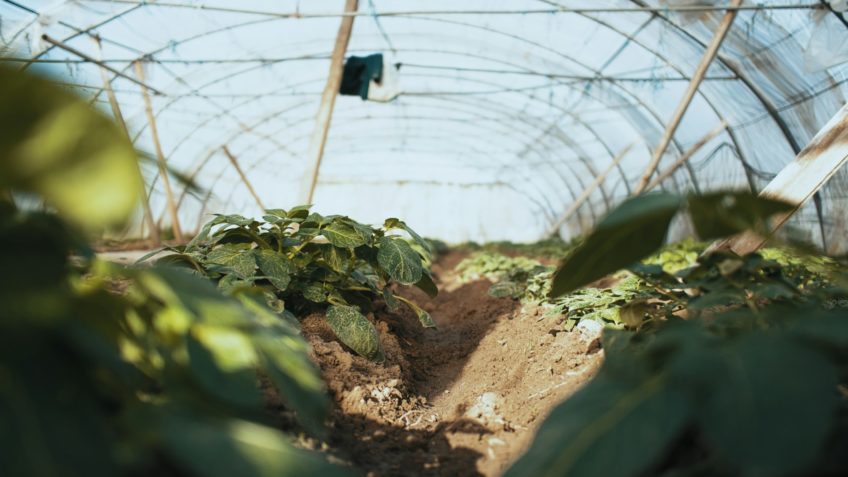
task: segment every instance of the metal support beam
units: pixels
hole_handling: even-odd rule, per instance
[[[657,168],[674,135],[684,116],[720,47],[731,27],[737,13],[737,9],[728,9],[721,21],[694,74],[685,93],[654,152],[651,160],[635,190],[637,194],[643,192]],[[732,0],[730,7],[735,8],[741,6],[742,0]]]
[[[127,138],[131,141],[131,137],[127,127],[108,74],[106,68],[100,67],[99,69],[104,86],[114,118],[125,134]],[[141,188],[142,202],[144,221],[148,228],[148,233],[153,246],[157,247],[161,245],[161,238],[158,227],[153,217],[149,201],[149,197],[146,191],[146,187],[142,184]],[[93,39],[98,49],[98,52],[102,54],[102,46],[99,37],[93,37]],[[138,161],[140,175],[142,175],[140,161]]]
[[[301,199],[302,204],[311,204],[318,179],[319,173],[333,112],[336,97],[340,88],[342,77],[344,60],[353,27],[354,15],[342,17],[331,59],[331,63],[327,82],[321,98],[319,109],[316,118],[316,125],[309,145],[308,154],[309,163],[302,188]],[[346,0],[345,14],[355,14],[358,8],[358,0]]]
[[[546,237],[550,238],[556,236],[560,229],[568,220],[603,182],[608,174],[615,168],[616,168],[623,159],[636,144],[635,142],[625,147],[622,151],[618,153],[609,166],[599,175],[595,179],[575,200],[567,210],[551,225],[546,233]]]
[[[238,173],[247,188],[255,200],[260,209],[260,210],[264,211],[266,209],[261,200],[240,166],[235,156],[231,152],[225,144],[222,148],[223,151],[230,161]]]
[[[781,226],[808,200],[848,161],[848,104],[846,104],[816,135],[806,147],[785,167],[778,174],[761,192],[760,196],[782,200],[792,204],[796,207],[791,211],[773,218],[770,223],[772,234]],[[751,232],[747,232],[735,237],[713,244],[709,250],[728,249],[740,255],[744,255],[758,250],[769,239]]]
[[[171,220],[174,237],[178,242],[183,242],[183,237],[168,173],[166,161],[159,138],[156,122],[147,88],[144,82],[144,72],[142,64],[139,61],[134,63],[136,73],[140,81],[143,100],[150,130],[156,153],[160,176],[161,176],[166,195],[167,206]]]
[[[724,131],[728,125],[726,121],[722,120],[718,126],[708,133],[682,154],[678,160],[670,167],[661,173],[644,188],[643,192],[648,192],[674,173],[678,169],[688,162],[691,157],[705,145]]]

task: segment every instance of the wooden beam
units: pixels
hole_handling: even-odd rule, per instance
[[[238,173],[247,188],[255,200],[261,211],[265,211],[265,207],[264,205],[240,166],[236,158],[230,151],[225,144],[222,149]]]
[[[174,237],[178,242],[184,242],[183,237],[168,173],[166,161],[160,142],[155,118],[147,87],[144,83],[144,71],[141,63],[137,61],[134,63],[136,74],[140,81],[143,100],[150,130],[155,149],[159,171],[162,180],[166,195],[167,206],[171,220]]]
[[[99,69],[104,86],[113,115],[116,121],[123,131],[128,139],[132,142],[127,126],[115,94],[108,74],[108,70],[101,66]],[[142,182],[141,188],[142,202],[144,221],[148,228],[148,234],[153,246],[157,247],[161,245],[161,238],[158,227],[154,219],[144,183]],[[101,56],[102,56],[102,45],[99,37],[94,36],[93,39]],[[137,161],[139,168],[139,173],[143,178],[140,161]]]
[[[146,84],[143,79],[138,78],[134,78],[110,66],[102,61],[96,59],[78,50],[48,36],[45,34],[41,36],[41,38],[52,45],[71,53],[89,62],[94,63],[120,77],[137,84],[157,95],[165,95],[162,92]]]
[[[772,235],[781,226],[835,174],[848,160],[848,104],[846,104],[816,135],[806,147],[761,191],[760,196],[786,201],[796,206],[792,211],[772,218],[770,225]],[[740,255],[751,253],[761,248],[768,239],[752,232],[747,232],[738,236],[713,244],[708,251],[719,249],[731,250]]]
[[[610,165],[599,175],[595,179],[590,185],[589,184],[562,215],[551,225],[546,233],[546,237],[550,238],[556,236],[561,228],[567,221],[580,207],[603,182],[608,174],[616,167],[636,144],[635,142],[627,146],[617,154]]]
[[[695,95],[720,47],[731,27],[737,13],[737,9],[741,4],[743,0],[733,0],[730,4],[731,9],[727,10],[691,79],[687,89],[664,132],[655,150],[651,160],[635,190],[636,195],[643,192],[657,168],[674,135]]]
[[[644,188],[643,192],[648,192],[674,173],[678,169],[682,166],[696,153],[706,144],[724,131],[728,125],[726,121],[722,120],[718,126],[709,132],[681,155],[679,159],[670,167],[661,173]]]
[[[320,167],[328,135],[336,97],[340,88],[343,71],[344,59],[352,31],[354,16],[358,8],[358,0],[346,0],[345,11],[346,16],[342,18],[331,59],[330,69],[326,85],[322,94],[314,131],[308,148],[308,164],[301,191],[301,203],[311,205],[320,172]]]

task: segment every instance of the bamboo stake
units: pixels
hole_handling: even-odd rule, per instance
[[[316,125],[310,143],[308,152],[309,163],[302,188],[301,202],[305,204],[311,204],[314,195],[332,116],[336,97],[340,88],[342,78],[344,58],[352,31],[354,16],[344,16],[341,21],[331,59],[331,63],[327,82],[321,98],[319,109],[316,118]],[[358,8],[358,0],[346,0],[345,14],[355,13]]]
[[[603,182],[608,174],[616,167],[636,144],[636,142],[630,144],[617,154],[610,165],[588,186],[584,190],[575,200],[571,205],[549,228],[545,236],[550,238],[555,236],[559,230],[567,221]]]
[[[114,118],[131,142],[131,138],[127,126],[112,86],[107,70],[101,66],[99,70]],[[157,247],[161,245],[161,238],[158,227],[154,219],[144,183],[142,181],[141,189],[143,213],[145,223],[147,224],[149,237],[153,246]],[[93,39],[99,51],[102,57],[102,45],[99,37],[95,36]],[[142,174],[140,163],[138,162],[140,176]]]
[[[658,166],[673,137],[707,72],[720,47],[731,27],[737,13],[737,9],[741,4],[743,0],[733,0],[730,5],[733,9],[728,9],[723,17],[694,74],[685,93],[664,132],[655,150],[651,160],[635,190],[636,194],[642,193],[645,189]]]
[[[648,192],[674,173],[678,169],[682,166],[696,153],[706,144],[724,131],[728,125],[726,121],[722,120],[718,126],[709,132],[686,151],[681,156],[673,165],[661,173],[644,188],[643,192]]]
[[[236,157],[232,154],[226,145],[222,145],[222,149],[238,173],[242,180],[245,185],[255,200],[260,209],[264,212],[265,208],[262,202],[252,185],[248,179],[237,161]]]
[[[141,83],[141,90],[148,122],[157,157],[157,162],[165,191],[168,210],[171,219],[174,237],[179,242],[183,242],[183,238],[173,194],[167,169],[166,160],[160,142],[154,114],[147,87],[144,83],[144,73],[143,68],[140,62],[136,61],[134,64],[136,73]]]

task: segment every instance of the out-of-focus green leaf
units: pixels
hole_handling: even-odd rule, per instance
[[[142,188],[136,153],[126,136],[105,116],[96,111],[83,101],[50,81],[0,65],[0,188],[34,192],[40,195],[67,218],[82,226],[95,229],[124,222],[138,202]]]
[[[756,335],[742,339],[730,346],[722,356],[721,366],[714,371],[709,397],[700,409],[698,418],[706,437],[722,458],[747,475],[791,475],[812,462],[821,448],[835,418],[837,381],[835,371],[830,363],[820,355],[784,338]]]
[[[627,200],[602,220],[591,235],[566,259],[554,275],[551,296],[557,296],[567,293],[618,270],[622,269],[647,256],[661,247],[664,241],[669,224],[681,206],[681,199],[675,195],[661,193],[643,195]]]
[[[754,195],[747,192],[718,192],[704,195],[693,195],[688,197],[688,208],[691,218],[699,237],[704,240],[726,237],[748,230],[765,231],[765,220],[775,214],[792,210],[793,206],[787,203]]]
[[[200,385],[204,387],[209,394],[215,396],[229,405],[247,409],[260,409],[262,400],[258,390],[257,380],[254,369],[257,364],[257,356],[249,337],[232,328],[203,326],[198,325],[192,328],[191,333],[186,336],[189,361],[193,376]]]
[[[327,309],[327,322],[341,341],[355,351],[359,355],[375,361],[383,361],[385,358],[378,332],[374,326],[366,317],[362,315],[356,307],[332,305]]]
[[[692,411],[684,396],[669,386],[665,377],[658,375],[640,381],[628,382],[600,376],[554,410],[539,430],[529,451],[506,472],[506,477],[528,476],[621,477],[641,475],[665,454],[666,446],[683,431]]]
[[[331,465],[319,454],[296,449],[288,436],[272,428],[246,421],[233,419],[225,420],[214,420],[193,415],[186,412],[174,412],[161,419],[161,431],[168,456],[188,472],[206,477],[271,477],[317,475],[332,477],[350,475],[349,471],[341,467]]]
[[[389,274],[398,283],[410,285],[415,284],[422,278],[423,272],[421,257],[404,241],[400,239],[388,237],[383,237],[380,241],[379,251],[377,256],[379,263]]]

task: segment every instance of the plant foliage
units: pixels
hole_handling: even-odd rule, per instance
[[[391,292],[391,284],[415,285],[433,297],[438,292],[424,261],[429,258],[429,244],[403,222],[397,219],[387,219],[381,228],[370,227],[343,216],[325,216],[309,211],[309,206],[300,206],[287,210],[269,208],[261,221],[234,215],[220,215],[205,225],[197,236],[186,246],[171,247],[172,254],[159,259],[160,263],[179,263],[216,282],[219,288],[229,293],[249,288],[263,292],[270,306],[286,316],[301,316],[314,309],[326,310],[328,323],[340,340],[357,353],[370,359],[382,361],[383,353],[377,330],[365,315],[372,311],[372,300],[383,299],[391,309],[402,303],[414,312],[424,328],[436,326],[429,314],[414,303]],[[391,232],[399,230],[409,235],[410,241]]]
[[[848,375],[848,317],[843,307],[848,290],[841,268],[828,259],[805,260],[784,251],[773,250],[741,257],[722,252],[700,257],[693,265],[680,269],[680,250],[672,250],[673,266],[666,268],[653,257],[641,265],[633,263],[658,249],[617,250],[601,240],[616,240],[626,230],[657,228],[644,236],[663,237],[673,200],[642,197],[631,200],[627,210],[642,210],[628,217],[614,211],[605,232],[591,235],[558,271],[557,294],[594,281],[598,273],[584,267],[589,263],[603,264],[609,270],[629,266],[655,302],[632,300],[619,311],[630,316],[628,329],[607,329],[603,335],[604,365],[596,377],[569,400],[558,406],[542,425],[530,450],[508,471],[507,475],[637,476],[642,475],[747,475],[751,476],[844,475],[848,470],[844,449],[848,439],[848,400],[844,390]],[[700,230],[713,237],[755,227],[783,206],[738,194],[727,194],[734,200],[718,199],[718,194],[702,200],[689,198],[691,215]],[[626,306],[643,305],[624,312]]]
[[[123,220],[136,205],[140,183],[134,150],[123,134],[106,118],[87,107],[85,103],[44,80],[0,67],[0,268],[0,300],[5,308],[0,317],[0,466],[4,475],[64,476],[139,475],[173,473],[204,476],[343,475],[345,470],[330,464],[321,456],[298,448],[291,437],[266,425],[257,372],[266,375],[304,427],[320,437],[328,402],[318,373],[307,357],[307,346],[296,330],[248,292],[226,297],[207,282],[175,268],[124,268],[96,260],[77,229],[94,230]],[[36,194],[60,212],[60,216],[17,209],[12,197],[18,193]]]

